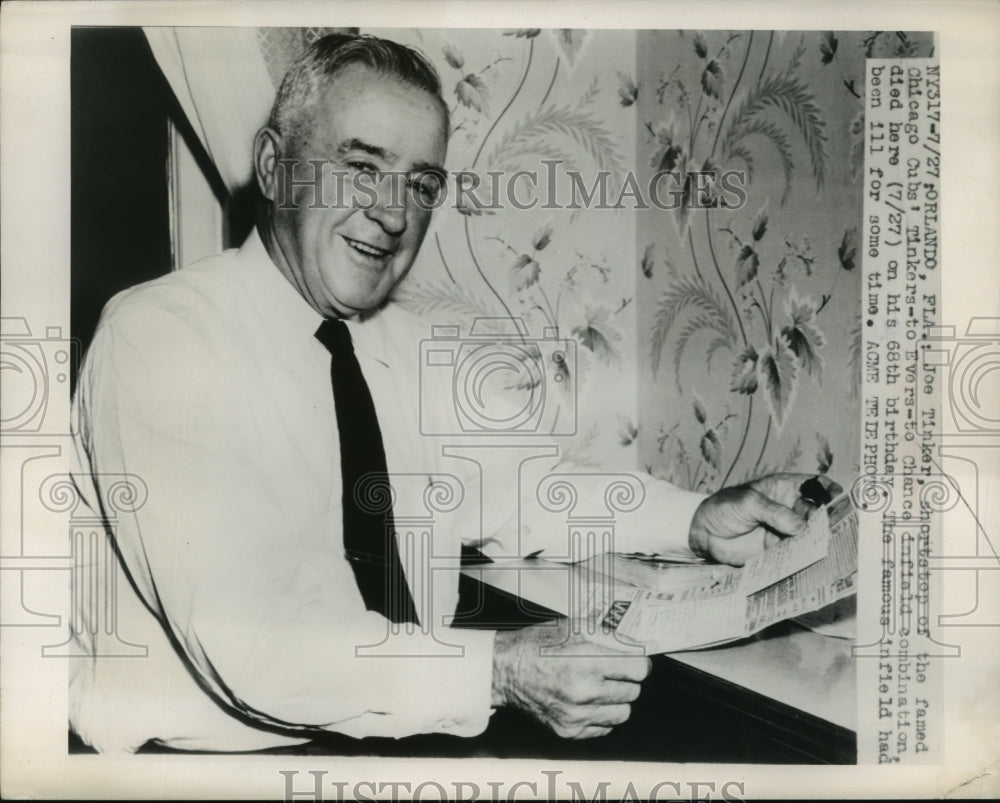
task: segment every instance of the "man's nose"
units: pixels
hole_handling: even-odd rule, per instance
[[[389,173],[383,176],[378,183],[375,203],[364,212],[368,218],[377,222],[386,233],[397,235],[402,234],[407,224],[407,187],[398,174]]]

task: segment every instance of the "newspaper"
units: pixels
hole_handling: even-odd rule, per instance
[[[846,494],[811,516],[808,533],[784,540],[738,569],[722,570],[718,575],[691,582],[690,566],[673,575],[661,568],[650,570],[650,574],[661,581],[656,589],[630,587],[610,577],[615,592],[609,596],[597,583],[591,592],[598,619],[618,636],[658,653],[708,647],[752,635],[777,622],[817,610],[857,592],[858,518],[850,499]],[[677,577],[671,588],[664,578]]]

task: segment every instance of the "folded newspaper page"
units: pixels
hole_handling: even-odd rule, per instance
[[[703,648],[750,636],[779,621],[811,613],[857,592],[857,515],[847,494],[812,515],[808,534],[784,540],[741,568],[702,565],[659,565],[618,558],[608,564],[612,570],[591,588],[591,610],[606,629],[613,630],[618,638],[639,644],[656,653]],[[644,574],[651,579],[655,587],[639,587]],[[626,565],[627,580],[616,573],[621,565]]]

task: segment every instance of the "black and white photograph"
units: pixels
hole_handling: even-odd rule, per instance
[[[189,4],[146,4],[9,4],[0,19],[3,90],[3,528],[0,560],[4,785],[17,797],[356,799],[737,799],[895,794],[989,797],[999,792],[995,501],[1000,310],[994,270],[996,153],[999,16],[988,6],[966,2],[949,22],[940,3],[910,15],[891,2],[869,15],[806,14],[806,4],[705,4],[712,12],[628,3],[629,17],[589,3],[485,4],[370,4]],[[37,35],[52,29],[50,56],[33,59]],[[31,764],[44,753],[60,778]]]

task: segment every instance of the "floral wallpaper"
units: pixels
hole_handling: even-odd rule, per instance
[[[549,373],[549,386],[562,388],[561,403],[576,410],[575,436],[562,441],[563,452],[584,465],[634,469],[636,425],[636,216],[628,210],[590,209],[481,209],[467,204],[456,210],[450,202],[436,212],[419,258],[396,298],[405,306],[437,323],[461,324],[464,336],[476,318],[517,318],[523,321],[529,338],[540,338],[552,327],[577,346],[572,364],[554,368],[574,372],[569,383]],[[487,181],[490,171],[502,171],[507,178],[522,169],[537,171],[543,180],[535,195],[524,182],[515,189],[519,199],[544,201],[547,194],[545,160],[559,162],[558,173],[578,169],[590,185],[594,171],[609,171],[609,196],[618,192],[625,173],[634,165],[636,132],[635,33],[627,31],[455,30],[382,30],[372,32],[421,48],[439,70],[452,114],[447,169],[473,172]]]
[[[655,170],[704,171],[717,176],[728,170],[745,171],[745,205],[726,209],[717,196],[703,208],[644,213],[639,221],[641,292],[637,292],[640,336],[640,458],[652,471],[686,487],[706,491],[778,470],[828,473],[845,486],[858,471],[860,352],[860,231],[862,206],[864,57],[929,56],[933,41],[929,35],[898,32],[647,32],[638,34],[639,110],[642,120],[638,149],[639,168],[650,174]]]
[[[396,293],[400,303],[437,323],[459,324],[464,335],[476,319],[522,319],[531,338],[552,327],[577,345],[573,384],[578,426],[564,449],[583,465],[645,469],[687,488],[708,491],[774,470],[825,471],[845,485],[857,470],[859,355],[864,58],[930,55],[932,35],[897,32],[796,32],[380,29],[372,32],[418,47],[437,65],[451,110],[448,170],[472,172],[486,184],[491,172],[547,171],[546,161],[559,163],[550,179],[575,169],[589,178],[606,170],[611,200],[623,193],[631,175],[642,188],[657,170],[674,171],[684,195],[677,209],[537,208],[528,211],[448,204],[436,212],[415,269]],[[727,169],[745,172],[745,204],[728,209],[721,179]],[[692,201],[697,171],[709,176],[700,204]],[[529,197],[545,198],[553,182],[544,182]]]

